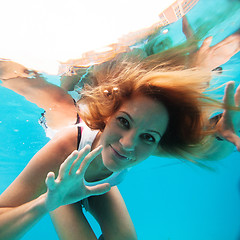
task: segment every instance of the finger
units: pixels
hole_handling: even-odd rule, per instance
[[[85,158],[89,153],[91,149],[90,145],[86,145],[78,154],[78,157],[74,162],[71,168],[70,172],[73,174],[75,174],[78,170],[79,169],[81,164]]]
[[[211,36],[209,37],[207,37],[203,42],[200,48],[200,50],[204,51],[208,49],[210,47],[213,37]]]
[[[223,40],[222,42],[223,42],[227,45],[229,45],[233,55],[237,53],[239,50],[240,52],[240,34],[235,34],[231,35]]]
[[[78,151],[76,150],[74,150],[67,158],[60,166],[59,172],[58,179],[62,179],[66,176],[69,175],[71,167],[74,161],[77,159],[78,155]]]
[[[48,189],[50,190],[54,190],[56,185],[55,180],[55,176],[54,172],[49,172],[47,175],[45,182]]]
[[[96,148],[88,154],[84,160],[83,161],[77,172],[77,174],[84,174],[86,171],[91,162],[100,154],[102,150],[102,146],[100,144],[100,146]]]
[[[95,186],[88,187],[88,188],[90,192],[89,196],[96,195],[101,195],[107,192],[111,189],[111,187],[109,183],[102,183],[104,184],[100,184]]]
[[[232,133],[233,134],[229,134],[229,135],[225,137],[226,140],[232,143],[236,146],[237,150],[240,151],[240,139],[236,134]]]
[[[234,95],[235,100],[235,104],[238,108],[240,105],[240,84],[236,90],[235,97]]]
[[[190,37],[194,36],[194,32],[190,25],[188,20],[186,16],[183,16],[182,21],[182,30],[187,39],[191,38]]]
[[[224,97],[223,99],[224,105],[229,106],[233,106],[235,105],[234,96],[234,87],[235,85],[233,81],[229,82],[228,82],[226,86],[225,91]]]

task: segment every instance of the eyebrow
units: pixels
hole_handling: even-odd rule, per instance
[[[156,133],[157,134],[161,137],[159,138],[162,138],[162,135],[157,131],[151,130],[147,130],[147,131]]]
[[[132,122],[135,122],[133,118],[126,112],[124,111],[120,111],[123,113],[127,115]],[[162,136],[158,131],[152,130],[147,130],[148,132],[152,132],[157,134],[161,137],[159,138],[162,138]]]
[[[133,118],[126,112],[124,111],[119,111],[125,114],[129,117],[132,122],[135,122]]]

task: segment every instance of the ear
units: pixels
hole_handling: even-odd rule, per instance
[[[100,130],[102,133],[104,130],[106,125],[105,121],[101,123]]]
[[[106,117],[105,121],[104,119],[101,125],[101,127],[100,131],[103,132],[110,118],[109,116],[107,119]]]

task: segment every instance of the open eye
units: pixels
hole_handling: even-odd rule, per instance
[[[122,117],[118,117],[117,120],[120,124],[121,126],[127,129],[131,128],[130,127],[130,124],[128,120],[126,118]]]
[[[145,141],[149,143],[153,143],[157,141],[155,139],[151,134],[145,133],[141,135],[141,138]]]

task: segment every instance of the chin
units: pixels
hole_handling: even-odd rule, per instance
[[[105,167],[110,171],[114,172],[118,172],[123,170],[127,168],[129,166],[126,166],[126,162],[124,162],[119,159],[115,156],[114,155],[111,149],[112,148],[105,148],[107,149],[103,149],[102,154],[102,160]]]
[[[120,166],[113,161],[109,160],[111,161],[107,161],[106,163],[103,161],[104,166],[110,171],[113,172],[118,172],[123,170],[124,169],[126,168],[122,166]]]
[[[127,167],[123,166],[122,166],[115,161],[110,157],[102,155],[104,167],[105,166],[109,171],[113,172],[117,172],[121,171]]]

